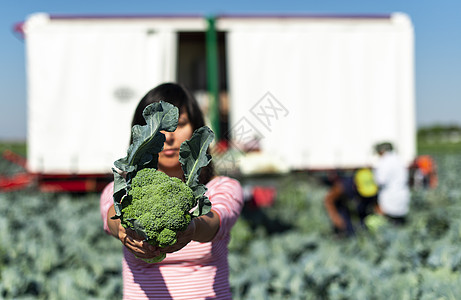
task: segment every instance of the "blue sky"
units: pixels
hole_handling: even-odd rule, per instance
[[[461,124],[461,1],[451,0],[428,1],[424,0],[388,0],[384,1],[366,0],[346,0],[300,1],[290,0],[269,2],[260,0],[246,1],[239,0],[230,2],[206,1],[150,1],[90,0],[71,1],[45,0],[41,1],[29,0],[20,1],[1,1],[0,6],[0,43],[1,47],[0,64],[0,140],[25,140],[27,133],[26,92],[26,79],[24,50],[24,42],[13,30],[14,25],[25,20],[28,15],[37,12],[64,15],[87,14],[107,15],[158,14],[195,14],[199,15],[236,13],[245,14],[262,14],[266,13],[291,14],[296,13],[331,14],[340,13],[367,14],[403,12],[409,15],[415,28],[415,56],[416,106],[417,126],[423,126],[437,124]]]

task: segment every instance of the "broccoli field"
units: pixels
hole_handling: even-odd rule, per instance
[[[280,178],[268,178],[266,182],[277,183],[277,198],[272,206],[257,209],[248,204],[232,232],[229,258],[231,287],[235,299],[458,299],[461,294],[461,202],[461,154],[433,154],[439,169],[439,186],[433,190],[413,190],[411,213],[408,222],[403,228],[387,224],[375,231],[360,231],[355,238],[341,239],[332,235],[329,221],[322,202],[327,189],[311,177],[299,172]],[[0,299],[121,299],[122,288],[121,271],[121,243],[103,233],[99,210],[99,195],[42,194],[30,189],[0,194]],[[5,162],[0,160],[0,172],[4,174],[10,166]]]

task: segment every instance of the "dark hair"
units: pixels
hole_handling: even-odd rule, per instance
[[[388,142],[382,142],[384,143],[380,143],[376,145],[375,146],[375,151],[379,153],[382,152],[386,152],[391,151],[393,150],[393,146],[392,143]]]
[[[181,84],[173,83],[163,83],[152,89],[141,99],[136,108],[131,125],[146,125],[146,122],[142,114],[145,107],[154,102],[164,101],[172,104],[178,107],[180,114],[185,110],[194,131],[205,125],[203,114],[198,103],[191,93]],[[208,166],[203,168],[200,173],[200,183],[206,183],[214,176],[214,169],[211,161]]]
[[[189,121],[191,122],[193,130],[195,130],[205,125],[203,115],[199,106],[196,100],[188,90],[182,85],[174,83],[163,83],[152,89],[141,99],[135,111],[132,123],[132,126],[137,125],[146,125],[142,112],[146,106],[152,103],[162,101],[168,102],[176,106],[180,110],[180,114],[185,108],[188,115]]]

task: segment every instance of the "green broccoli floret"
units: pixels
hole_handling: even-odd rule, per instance
[[[122,223],[129,227],[134,227],[136,219],[147,236],[147,241],[153,245],[165,247],[176,243],[176,233],[185,230],[191,222],[191,216],[190,211],[196,204],[196,200],[192,191],[184,182],[177,178],[170,177],[164,173],[153,168],[145,168],[137,172],[131,183],[131,187],[128,192],[131,203],[122,209]]]

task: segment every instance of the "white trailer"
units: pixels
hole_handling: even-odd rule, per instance
[[[415,134],[413,28],[410,19],[403,13],[381,16],[217,16],[214,23],[218,35],[219,87],[221,95],[222,126],[217,136],[229,136],[238,150],[254,150],[257,144],[263,156],[282,161],[289,170],[348,168],[371,164],[374,158],[372,148],[376,142],[391,141],[408,164],[415,157]],[[126,155],[133,111],[139,100],[149,89],[162,82],[173,81],[183,82],[195,92],[206,112],[209,106],[206,83],[205,32],[210,29],[206,18],[197,16],[56,16],[40,13],[29,16],[21,27],[26,43],[26,61],[28,89],[28,169],[33,174],[89,176],[109,174],[114,161]]]
[[[280,158],[290,169],[316,169],[351,168],[372,164],[374,159],[373,145],[382,141],[391,141],[405,161],[410,164],[415,155],[416,141],[414,83],[414,65],[413,28],[410,20],[406,15],[398,13],[387,16],[361,17],[333,17],[245,19],[231,18],[222,20],[220,24],[227,33],[229,76],[229,90],[231,102],[231,125],[246,128],[245,132],[253,132],[260,137],[261,152]]]

